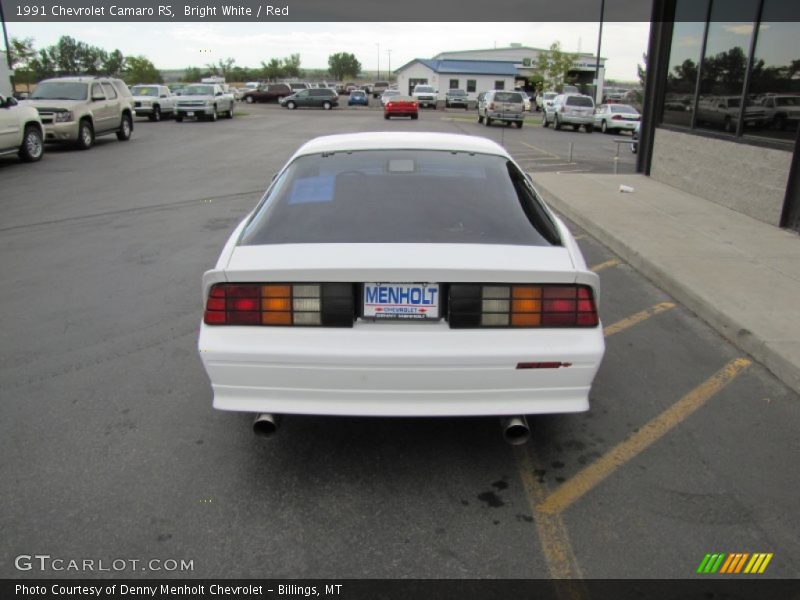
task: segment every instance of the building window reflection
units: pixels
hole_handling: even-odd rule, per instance
[[[747,98],[749,102],[764,111],[764,119],[760,126],[745,130],[744,134],[749,137],[763,137],[791,142],[795,140],[800,122],[800,5],[795,2],[788,3],[783,0],[764,0],[761,22],[758,31]]]
[[[676,7],[675,21],[673,29],[667,78],[662,115],[662,122],[667,124],[690,127],[699,67],[708,8],[708,0],[678,0]]]

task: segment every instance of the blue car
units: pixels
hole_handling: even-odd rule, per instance
[[[348,106],[359,105],[368,106],[368,97],[365,91],[361,90],[352,90],[349,96],[348,102]]]

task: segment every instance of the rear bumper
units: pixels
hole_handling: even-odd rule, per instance
[[[380,416],[467,416],[581,412],[588,409],[588,393],[604,352],[603,328],[582,329],[504,330],[452,330],[443,322],[424,324],[359,322],[351,329],[238,327],[201,326],[198,350],[214,391],[214,407],[223,410],[301,414]],[[572,363],[569,367],[542,369],[516,369],[517,363],[534,361]]]
[[[573,115],[566,113],[558,113],[558,116],[561,122],[565,124],[580,125],[594,125],[595,122],[594,115]]]
[[[524,121],[524,112],[516,113],[509,113],[488,111],[486,113],[487,117],[493,120],[506,121]]]

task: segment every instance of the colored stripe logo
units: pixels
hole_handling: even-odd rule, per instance
[[[773,553],[707,553],[696,570],[697,574],[762,574],[766,569],[773,556]]]

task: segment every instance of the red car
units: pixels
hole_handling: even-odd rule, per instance
[[[384,110],[384,118],[388,120],[391,116],[408,116],[412,119],[418,119],[418,103],[414,98],[407,96],[392,96],[390,100],[385,103]]]

